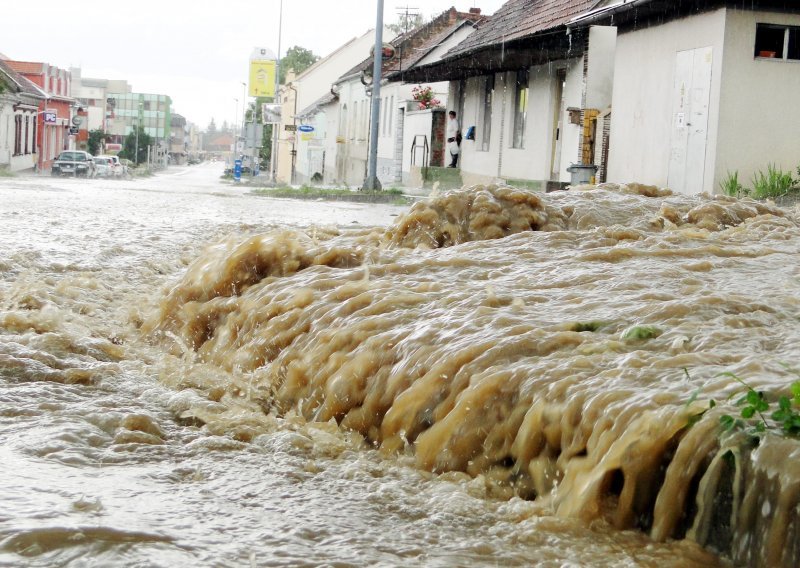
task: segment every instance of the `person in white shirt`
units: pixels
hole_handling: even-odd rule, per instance
[[[454,168],[457,167],[460,150],[460,144],[461,138],[459,125],[456,112],[451,110],[448,114],[448,118],[446,132],[447,148],[451,156],[451,162],[448,167]]]

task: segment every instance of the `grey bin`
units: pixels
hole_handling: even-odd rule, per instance
[[[570,183],[572,186],[588,184],[592,183],[592,179],[595,175],[598,169],[598,166],[593,164],[573,164],[566,169],[571,175],[571,181]]]

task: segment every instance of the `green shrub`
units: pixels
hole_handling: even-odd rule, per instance
[[[795,182],[791,172],[785,172],[779,169],[775,164],[769,164],[766,173],[760,170],[754,175],[752,182],[753,189],[752,194],[754,198],[761,199],[778,197],[786,194],[793,186]]]
[[[741,197],[748,196],[750,192],[749,189],[744,188],[740,182],[738,177],[739,175],[738,170],[733,172],[729,172],[719,185],[721,189],[726,195],[734,197]]]

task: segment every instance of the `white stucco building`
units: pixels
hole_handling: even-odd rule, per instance
[[[426,24],[390,40],[396,54],[383,64],[381,82],[377,175],[384,187],[396,186],[409,181],[413,140],[417,137],[427,140],[428,154],[418,154],[419,165],[444,165],[442,133],[436,135],[433,131],[437,128],[443,132],[444,123],[432,109],[421,110],[413,98],[413,89],[417,86],[430,87],[441,108],[447,104],[448,86],[446,80],[421,83],[406,80],[405,72],[414,65],[436,62],[446,52],[460,43],[475,30],[475,23],[484,20],[477,8],[465,14],[451,8]],[[304,120],[314,121],[325,130],[326,165],[324,181],[351,187],[359,187],[366,179],[371,113],[372,89],[372,60],[365,52],[358,64],[338,78],[333,87],[332,94],[317,102],[316,108],[303,111]]]
[[[279,181],[286,183],[308,183],[316,172],[332,181],[331,158],[333,154],[326,145],[326,127],[328,120],[326,113],[325,100],[330,97],[332,84],[344,73],[365,57],[374,42],[375,34],[373,29],[360,36],[352,39],[296,76],[288,74],[286,84],[280,88],[280,101],[282,105],[282,122],[280,126],[277,176]],[[314,129],[306,132],[287,130],[287,125],[291,127],[305,125]],[[293,164],[292,151],[296,152]],[[292,181],[292,169],[295,177]],[[386,29],[384,33],[390,34]]]
[[[34,169],[38,161],[39,152],[37,136],[39,104],[46,98],[46,93],[32,82],[16,72],[0,58],[0,168],[13,172]]]
[[[729,2],[730,6],[721,6],[703,11],[679,12],[650,24],[646,21],[620,22],[616,56],[608,178],[614,181],[638,181],[664,186],[683,193],[718,192],[721,181],[731,172],[738,172],[741,181],[747,185],[757,171],[765,171],[770,163],[793,173],[800,164],[800,116],[796,111],[800,82],[800,13],[791,14],[782,9],[740,9],[741,3]]]
[[[800,7],[768,0],[748,2],[699,0],[690,4],[617,0],[543,0],[534,4],[521,0],[510,0],[481,28],[435,63],[418,63],[406,76],[421,81],[450,80],[450,97],[459,113],[465,134],[460,165],[464,184],[499,180],[540,189],[554,189],[572,180],[569,165],[597,166],[596,181],[650,183],[685,193],[717,192],[721,181],[734,170],[745,183],[771,163],[785,171],[794,171],[800,163],[800,145],[793,134],[800,126],[800,118],[791,110],[800,82]]]

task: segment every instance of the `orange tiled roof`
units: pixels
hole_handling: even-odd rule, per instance
[[[18,73],[29,74],[39,74],[43,72],[43,63],[39,62],[28,62],[8,60],[5,62],[13,69]]]

